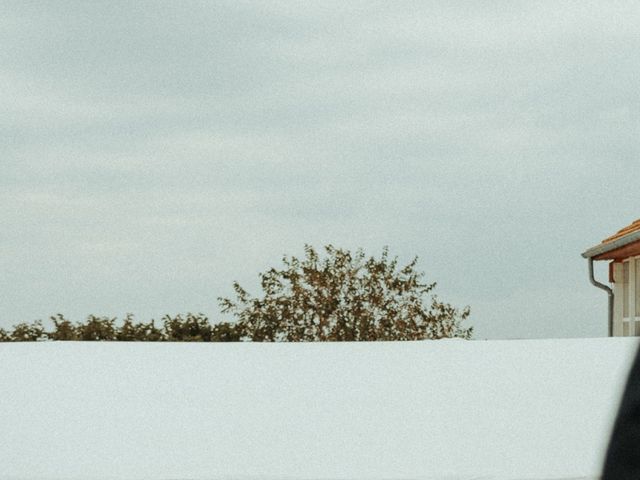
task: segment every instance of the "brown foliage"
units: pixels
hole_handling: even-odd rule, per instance
[[[88,316],[85,322],[73,323],[60,314],[50,317],[54,328],[50,331],[46,331],[40,321],[30,323],[20,323],[14,326],[12,331],[0,330],[0,342],[35,341],[49,340],[64,341],[190,341],[207,342],[218,341],[222,342],[239,341],[240,337],[236,325],[224,322],[211,325],[207,317],[202,314],[195,314],[189,313],[184,316],[180,315],[163,317],[163,328],[156,327],[153,320],[147,323],[141,322],[135,322],[132,314],[127,314],[120,326],[117,318],[101,317],[93,315]]]
[[[326,256],[322,259],[312,246],[306,245],[304,259],[284,256],[282,269],[273,268],[260,275],[263,296],[255,299],[235,281],[235,299],[219,298],[222,311],[232,313],[237,319],[237,326],[246,340],[259,341],[365,341],[388,340],[418,340],[456,337],[468,339],[472,334],[472,328],[464,328],[460,325],[470,314],[469,306],[461,310],[440,301],[432,291],[437,284],[422,282],[424,274],[416,271],[417,258],[399,269],[397,258],[389,259],[388,248],[384,249],[380,258],[366,257],[362,249],[353,253],[329,245],[325,247]]]
[[[361,249],[354,253],[327,245],[323,259],[313,247],[306,245],[304,259],[284,256],[281,269],[273,268],[260,275],[262,296],[254,298],[235,281],[235,299],[218,298],[222,311],[232,313],[238,321],[210,324],[208,317],[200,313],[162,317],[162,326],[156,327],[155,322],[136,322],[131,314],[127,314],[121,323],[115,318],[91,315],[83,322],[73,323],[60,314],[51,317],[54,329],[47,332],[40,321],[16,324],[11,331],[0,329],[0,342],[52,340],[65,341],[181,341],[213,342],[254,341],[345,341],[420,340],[456,337],[469,339],[473,329],[461,326],[470,314],[469,306],[460,310],[439,300],[433,292],[436,284],[423,282],[424,273],[416,271],[417,258],[401,268],[396,257],[390,258],[386,247],[380,258],[366,257]]]

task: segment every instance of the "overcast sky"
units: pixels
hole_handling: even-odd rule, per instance
[[[118,316],[132,311],[141,320],[195,310],[220,318],[216,297],[230,295],[233,279],[257,294],[257,273],[278,264],[283,253],[302,255],[304,243],[358,248],[377,255],[385,244],[404,262],[415,256],[442,300],[470,308],[477,338],[526,338],[606,335],[606,294],[590,285],[581,252],[639,217],[637,177],[640,172],[640,5],[637,1],[511,2],[247,2],[236,0],[225,2],[1,2],[0,20],[0,328],[61,312],[76,321],[91,313]]]

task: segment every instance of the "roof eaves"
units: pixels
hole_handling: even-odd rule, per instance
[[[640,231],[634,231],[615,240],[610,242],[602,243],[591,248],[587,250],[581,254],[584,258],[590,258],[606,253],[634,242],[640,240]]]

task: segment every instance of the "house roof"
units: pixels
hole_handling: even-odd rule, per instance
[[[631,224],[618,231],[617,233],[603,240],[602,243],[610,243],[629,234],[640,230],[640,218]]]
[[[585,258],[592,258],[596,260],[619,260],[631,256],[640,254],[640,218],[614,234],[606,238],[599,244],[587,250],[581,254]]]

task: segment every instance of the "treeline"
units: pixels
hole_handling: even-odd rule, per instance
[[[416,270],[417,257],[404,266],[399,265],[397,257],[390,257],[386,246],[379,258],[366,255],[362,249],[352,252],[329,245],[324,247],[324,254],[305,244],[304,257],[284,256],[280,268],[271,268],[259,275],[262,292],[254,297],[237,282],[233,282],[234,298],[217,298],[223,314],[235,316],[235,322],[212,323],[201,313],[162,317],[161,324],[138,322],[129,313],[120,323],[116,318],[89,316],[85,322],[73,323],[59,314],[51,318],[54,328],[48,332],[40,321],[16,324],[11,331],[0,330],[0,341],[84,340],[91,341],[188,341],[211,342],[247,341],[262,342],[375,341],[411,341],[450,338],[470,339],[474,329],[464,325],[470,314],[469,306],[460,309],[439,300],[433,291],[437,283],[424,282],[424,273]]]
[[[0,342],[25,342],[54,340],[61,341],[126,341],[185,342],[229,342],[240,341],[243,336],[242,328],[237,324],[226,322],[211,324],[206,315],[189,313],[185,315],[179,314],[175,316],[166,315],[161,320],[160,325],[156,325],[154,319],[147,323],[135,321],[133,315],[127,314],[121,322],[116,318],[92,315],[88,316],[85,322],[72,322],[60,314],[50,317],[54,327],[48,331],[40,320],[30,323],[24,322],[14,325],[11,330],[0,329]]]

